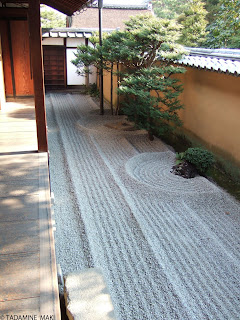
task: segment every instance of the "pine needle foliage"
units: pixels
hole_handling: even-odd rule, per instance
[[[58,11],[49,7],[45,6],[46,5],[41,5],[40,9],[41,15],[41,27],[44,28],[51,28],[66,27],[66,16]]]
[[[159,67],[155,67],[145,68],[140,71],[128,76],[124,78],[118,91],[120,95],[124,95],[125,98],[123,111],[127,115],[129,120],[135,122],[137,128],[147,130],[151,140],[153,137],[153,133],[157,133],[158,135],[162,135],[177,126],[180,126],[182,123],[178,115],[177,111],[183,108],[183,107],[178,98],[183,89],[180,81],[170,76],[173,74],[182,73],[186,70],[180,67],[168,66],[163,66]]]
[[[101,54],[104,61],[103,68],[108,69],[109,62],[120,63],[129,74],[141,68],[146,68],[150,67],[158,60],[159,56],[174,60],[180,58],[183,53],[183,48],[179,45],[176,42],[180,35],[180,31],[181,27],[174,21],[164,19],[160,19],[148,14],[146,15],[140,15],[133,17],[125,23],[126,25],[126,29],[122,31],[115,31],[110,34],[105,34],[103,40],[102,47],[99,46],[97,36],[95,35],[89,39],[95,45],[93,47],[82,45],[78,46],[76,57],[72,62],[79,70],[80,73],[82,66],[88,66],[93,65],[99,68],[100,58]]]
[[[179,16],[178,21],[182,24],[183,28],[182,30],[182,34],[180,38],[180,43],[186,46],[191,47],[198,47],[202,45],[206,39],[207,32],[206,29],[208,22],[206,18],[208,13],[205,7],[205,2],[198,0],[190,0],[188,5],[183,14]]]
[[[163,134],[172,127],[181,125],[177,111],[183,107],[178,98],[182,91],[182,87],[180,81],[174,78],[174,74],[183,73],[186,69],[174,66],[173,62],[181,57],[184,52],[183,47],[177,44],[180,34],[181,26],[178,25],[175,20],[160,19],[151,15],[138,15],[127,21],[125,30],[121,31],[115,31],[105,36],[102,42],[102,47],[99,46],[96,35],[93,39],[94,47],[79,46],[76,58],[73,62],[81,73],[80,67],[84,66],[88,68],[92,65],[103,68],[108,71],[113,75],[113,63],[118,66],[116,74],[118,78],[118,87],[117,91],[119,95],[123,96],[124,106],[123,110],[130,120],[134,121],[137,127],[146,129],[151,137],[154,131]],[[103,58],[103,65],[100,65],[101,55]]]
[[[182,1],[176,0],[153,0],[152,2],[154,13],[155,13],[157,17],[167,19],[177,19],[180,14],[182,14],[186,7],[187,7],[189,0],[180,0]]]

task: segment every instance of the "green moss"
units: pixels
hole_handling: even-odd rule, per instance
[[[216,164],[211,171],[211,176],[214,181],[221,187],[227,191],[232,195],[238,200],[240,201],[240,182],[238,182],[235,180],[226,172],[221,171],[218,165],[218,163],[216,163]]]

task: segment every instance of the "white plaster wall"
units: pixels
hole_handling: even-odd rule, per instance
[[[96,83],[96,67],[92,66],[90,66],[90,71],[91,73],[89,75],[89,83],[91,84]]]
[[[64,39],[62,38],[43,38],[42,43],[42,45],[62,45],[63,47],[64,43]]]
[[[85,77],[80,75],[80,77],[76,72],[77,68],[71,63],[71,60],[75,59],[74,51],[76,54],[77,50],[75,49],[71,49],[67,48],[66,50],[67,68],[67,85],[85,85]]]
[[[81,44],[85,44],[85,39],[83,38],[67,38],[66,45],[68,47],[73,47],[75,48]]]

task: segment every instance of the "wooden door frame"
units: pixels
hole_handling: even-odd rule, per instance
[[[27,9],[22,9],[16,8],[17,9],[16,11],[14,7],[13,13],[15,11],[17,16],[14,17],[14,15],[11,11],[10,8],[2,8],[0,9],[5,9],[7,10],[0,11],[0,20],[6,21],[7,34],[8,42],[9,57],[10,61],[11,71],[12,94],[11,97],[12,95],[15,99],[17,97],[16,92],[16,83],[14,67],[13,47],[12,46],[12,38],[11,21],[27,21],[26,10]],[[7,15],[3,15],[4,12]]]
[[[2,107],[4,107],[6,101],[5,90],[4,77],[3,68],[2,51],[1,34],[0,35],[0,109],[1,111]]]

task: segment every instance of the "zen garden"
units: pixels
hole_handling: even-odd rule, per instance
[[[88,74],[91,66],[110,76],[110,107],[112,115],[124,114],[129,122],[128,125],[135,124],[131,130],[145,129],[150,140],[154,140],[154,135],[173,145],[178,152],[176,156],[176,163],[170,171],[185,178],[193,178],[198,174],[206,176],[212,175],[218,182],[238,197],[238,182],[232,189],[219,168],[223,166],[220,162],[216,162],[213,154],[200,145],[195,146],[188,138],[180,133],[179,129],[183,123],[179,116],[179,110],[185,108],[179,97],[184,89],[180,79],[176,75],[185,73],[186,69],[176,63],[187,51],[181,43],[185,42],[188,46],[194,46],[206,43],[209,32],[205,30],[207,22],[204,18],[206,11],[200,1],[193,0],[191,6],[186,9],[185,14],[190,19],[199,20],[198,24],[187,30],[175,19],[160,18],[150,15],[139,15],[125,22],[125,31],[114,31],[110,33],[104,33],[101,45],[99,43],[99,33],[94,34],[90,39],[93,46],[80,45],[75,59],[71,61],[78,69],[79,76]],[[87,89],[90,94],[99,96],[99,91],[96,84]],[[181,15],[178,21],[188,22]],[[114,94],[117,95],[117,103],[113,104]],[[114,81],[117,81],[117,88],[114,88]],[[104,110],[99,110],[102,115]]]
[[[35,319],[42,320],[240,320],[240,107],[239,103],[240,55],[240,0],[134,0],[111,0],[99,1],[77,0],[45,0],[44,3],[62,12],[62,17],[49,11],[40,1],[5,0],[0,2],[0,132],[0,212],[1,264],[2,278],[1,284],[0,319],[5,320]],[[129,18],[117,26],[99,28],[103,11],[112,25],[122,13]]]

